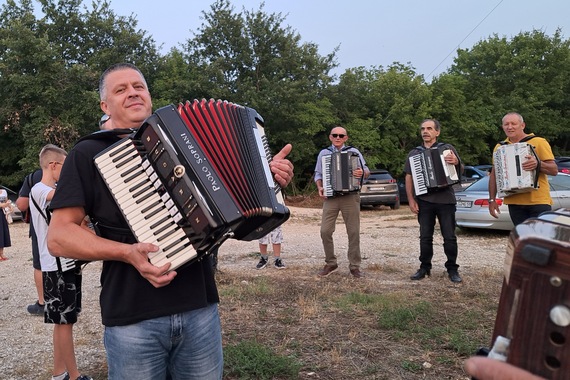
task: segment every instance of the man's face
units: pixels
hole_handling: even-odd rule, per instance
[[[331,132],[329,136],[329,138],[333,145],[337,148],[341,148],[344,144],[348,138],[347,133],[345,129],[340,127],[335,127]]]
[[[524,134],[525,123],[521,121],[518,116],[513,114],[509,114],[504,117],[502,122],[502,126],[503,130],[508,138],[513,141],[517,141],[524,137],[525,133]]]
[[[430,120],[425,122],[421,124],[420,129],[421,135],[424,142],[430,144],[436,142],[438,137],[440,133],[440,131],[435,129],[435,124],[434,122]]]
[[[100,102],[102,111],[111,117],[113,121],[112,128],[137,128],[143,123],[146,118],[152,114],[152,102],[150,94],[144,80],[138,71],[128,68],[126,68],[109,73],[105,79],[106,89],[106,98]]]

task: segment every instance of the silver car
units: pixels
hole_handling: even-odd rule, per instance
[[[500,230],[511,230],[513,226],[508,210],[508,206],[503,204],[503,199],[497,199],[499,206],[500,214],[498,219],[491,216],[488,209],[488,201],[489,197],[488,186],[489,177],[487,175],[464,190],[455,193],[457,202],[456,221],[457,226],[467,228],[478,228]],[[559,208],[570,208],[570,175],[561,173],[556,176],[548,176],[550,188],[550,192],[553,202],[552,209],[555,210]]]

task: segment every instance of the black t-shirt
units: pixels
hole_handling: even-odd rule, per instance
[[[448,204],[456,204],[455,192],[452,186],[442,187],[444,188],[432,189],[428,189],[428,192],[424,194],[414,197],[422,200],[433,203]],[[409,157],[416,155],[422,152],[424,150],[419,148],[414,148],[409,152],[408,157],[405,164],[405,174],[412,174],[411,167],[409,160]],[[455,148],[451,144],[439,143],[435,144],[440,144],[446,149],[451,149],[458,158],[459,160],[459,156]],[[461,162],[455,167],[460,175]]]
[[[29,198],[30,196],[31,189],[36,183],[41,182],[42,177],[42,173],[43,173],[41,169],[38,169],[33,172],[27,175],[24,179],[24,181],[19,191],[18,197],[22,197]],[[32,222],[30,216],[29,221],[29,238],[35,233]],[[28,206],[28,210],[25,210],[26,214],[30,212]]]
[[[116,261],[104,261],[101,277],[101,289],[100,301],[103,324],[107,326],[127,325],[145,320],[201,308],[219,301],[211,260],[207,258],[179,270],[175,278],[169,285],[157,289],[144,279],[132,265]],[[51,205],[52,209],[71,207],[84,207],[86,214],[102,224],[128,229],[128,225],[94,164],[94,156],[120,139],[114,135],[103,138],[82,140],[72,149],[65,161]],[[112,240],[128,243],[137,242],[131,233],[114,233],[104,228],[101,235]]]

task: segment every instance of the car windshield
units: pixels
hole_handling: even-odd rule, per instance
[[[488,184],[489,178],[490,177],[486,176],[475,182],[464,190],[465,191],[488,191]]]
[[[373,173],[366,179],[369,180],[388,180],[392,179],[392,176],[388,173]]]

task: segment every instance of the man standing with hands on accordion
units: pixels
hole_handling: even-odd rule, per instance
[[[354,178],[368,178],[370,172],[361,153],[356,148],[344,146],[349,136],[344,128],[337,126],[331,130],[329,137],[332,145],[320,152],[317,159],[314,178],[320,195],[324,199],[322,215],[322,220],[320,233],[325,253],[325,265],[318,275],[324,278],[338,269],[337,259],[335,255],[333,236],[338,215],[341,211],[348,237],[348,249],[349,269],[352,276],[360,279],[363,275],[360,269],[361,260],[360,243],[360,198],[359,191],[344,193],[336,193],[331,197],[326,197],[323,181],[323,172],[322,157],[337,152],[346,151],[358,154],[361,166],[352,172]]]
[[[518,143],[524,140],[529,142],[534,147],[538,160],[532,155],[527,156],[525,161],[521,165],[522,169],[526,171],[538,170],[538,189],[527,192],[509,195],[505,197],[504,203],[508,205],[509,215],[512,221],[515,226],[523,222],[530,217],[537,217],[543,212],[551,210],[552,200],[550,194],[550,187],[548,181],[547,175],[557,175],[558,170],[551,147],[544,138],[524,133],[525,125],[523,117],[519,113],[512,112],[505,115],[502,120],[502,128],[505,133],[506,137],[503,143],[508,144],[513,144]],[[489,185],[489,213],[497,219],[500,212],[499,207],[496,201],[497,191],[497,181],[494,166],[490,172]],[[501,144],[497,144],[494,149],[495,152]]]
[[[436,140],[442,131],[439,122],[434,119],[425,119],[421,124],[420,128],[421,136],[423,141],[422,145],[411,150],[405,165],[405,177],[406,189],[410,210],[417,215],[420,228],[420,268],[410,279],[415,280],[420,280],[430,275],[432,265],[431,261],[433,256],[433,239],[436,217],[438,221],[444,241],[443,246],[447,260],[445,264],[450,281],[457,283],[461,282],[456,261],[458,253],[457,239],[455,233],[455,223],[456,199],[452,185],[428,189],[427,193],[419,195],[415,194],[410,157],[421,154],[424,150],[440,146],[444,149],[448,149],[452,152],[444,157],[446,163],[455,166],[457,174],[462,173],[462,165],[456,150],[452,145],[440,143]]]
[[[128,379],[221,379],[223,372],[221,329],[217,304],[219,300],[211,261],[206,259],[198,261],[178,271],[168,271],[170,263],[157,267],[149,263],[148,254],[159,249],[154,244],[137,242],[94,163],[94,157],[129,133],[126,129],[139,128],[152,113],[152,101],[144,76],[136,66],[124,63],[111,66],[101,76],[99,86],[101,110],[111,118],[97,138],[85,139],[76,144],[68,155],[51,205],[53,213],[48,234],[49,251],[54,255],[90,261],[103,260],[100,301],[108,366],[109,380]],[[292,148],[289,144],[275,156],[270,166],[275,179],[283,187],[292,180],[294,166],[285,158]],[[98,228],[98,236],[80,227],[81,222],[88,215]]]

